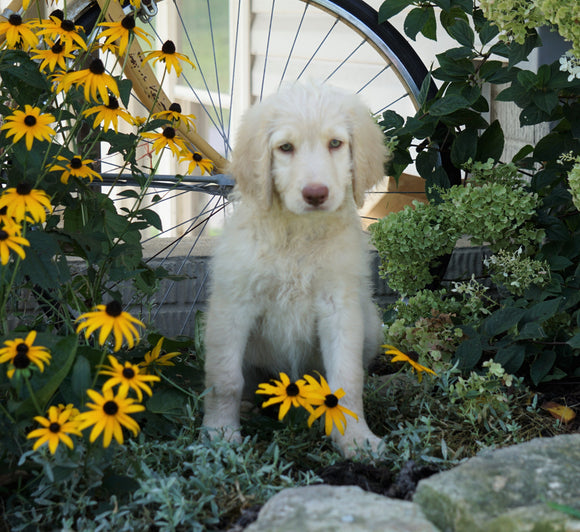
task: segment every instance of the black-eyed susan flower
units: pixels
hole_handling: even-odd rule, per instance
[[[35,24],[42,28],[36,32],[38,36],[44,36],[54,42],[59,40],[66,45],[72,47],[76,45],[84,50],[87,50],[87,45],[84,38],[81,34],[82,26],[76,25],[71,20],[63,19],[63,11],[57,10],[50,14],[49,20],[41,20],[35,23]]]
[[[147,132],[140,134],[144,138],[153,139],[152,146],[154,150],[155,154],[157,154],[166,147],[170,149],[175,156],[179,156],[182,152],[187,150],[184,141],[177,134],[174,128],[167,125],[161,133]]]
[[[189,131],[191,126],[195,126],[194,121],[196,117],[193,115],[188,115],[182,114],[182,109],[179,103],[173,102],[175,103],[170,104],[169,108],[166,110],[154,113],[151,117],[153,119],[161,119],[170,121],[174,127],[178,127],[182,123],[186,126]]]
[[[188,63],[194,68],[196,68],[194,64],[184,55],[176,52],[175,44],[170,39],[164,42],[160,51],[156,51],[148,52],[145,56],[143,63],[147,62],[152,60],[152,65],[155,65],[159,61],[164,62],[166,70],[170,73],[174,67],[177,77],[181,74],[183,69],[180,63],[180,61]]]
[[[62,163],[54,165],[50,168],[50,171],[57,171],[61,169],[62,173],[59,180],[63,183],[67,185],[70,177],[84,178],[88,179],[92,183],[93,179],[96,178],[102,181],[102,178],[99,173],[93,170],[90,165],[95,161],[88,159],[82,159],[81,157],[75,156],[69,159],[63,156],[58,156],[56,159]]]
[[[130,389],[134,390],[137,395],[138,400],[142,402],[144,392],[151,396],[152,391],[148,383],[161,381],[159,377],[142,372],[139,366],[126,361],[121,365],[114,356],[109,355],[108,358],[111,365],[103,367],[99,374],[110,376],[103,386],[103,392],[119,384],[118,393],[126,395]]]
[[[36,47],[39,42],[38,36],[33,32],[31,24],[23,21],[21,16],[16,13],[12,13],[7,19],[4,17],[0,17],[5,20],[0,21],[0,35],[5,35],[5,44],[7,47],[12,49],[19,48],[27,49]]]
[[[422,371],[436,376],[436,372],[420,364],[416,361],[409,355],[405,354],[395,347],[390,345],[383,345],[382,347],[386,349],[385,354],[389,354],[394,355],[390,362],[405,362],[410,364],[411,368],[417,372],[417,377],[419,382],[423,381],[422,380]]]
[[[118,98],[120,97],[118,86],[116,80],[106,72],[103,62],[97,58],[92,61],[87,69],[68,73],[64,76],[61,82],[62,88],[65,92],[73,85],[83,87],[85,100],[90,101],[98,101],[98,96],[100,96],[101,101],[106,104],[109,102],[109,91]]]
[[[22,246],[30,246],[29,240],[21,236],[21,230],[19,225],[14,222],[0,227],[0,263],[4,266],[10,261],[10,252],[12,251],[16,253],[21,259],[25,259],[25,252]]]
[[[40,108],[25,104],[25,110],[14,110],[12,115],[5,117],[5,122],[0,128],[0,130],[7,130],[6,137],[14,136],[13,141],[15,144],[24,136],[27,150],[31,150],[34,139],[50,141],[55,132],[49,125],[55,121],[55,117],[49,113],[42,113]]]
[[[304,376],[308,384],[308,391],[309,401],[312,406],[317,406],[311,414],[307,422],[309,427],[312,426],[313,422],[324,414],[325,416],[325,432],[328,437],[331,433],[335,425],[342,435],[346,427],[346,414],[358,420],[357,414],[339,404],[339,400],[346,394],[342,388],[332,392],[326,380],[320,374],[320,384],[310,375]]]
[[[7,212],[7,208],[8,207],[4,206],[0,209],[0,226],[8,226],[16,223],[12,217],[8,216]]]
[[[7,374],[10,379],[16,370],[27,370],[31,364],[35,364],[42,373],[44,370],[44,365],[50,363],[51,357],[50,353],[46,347],[33,345],[37,335],[37,331],[30,331],[25,339],[19,338],[12,340],[5,340],[3,348],[0,348],[0,363],[9,363],[10,367]]]
[[[95,119],[93,123],[93,128],[96,128],[100,124],[105,132],[112,127],[118,133],[119,118],[131,125],[135,125],[135,121],[131,115],[124,109],[119,106],[118,98],[110,95],[108,104],[103,104],[87,109],[82,113],[86,116],[95,115]]]
[[[302,379],[292,382],[286,373],[280,372],[280,380],[272,379],[270,383],[263,383],[259,384],[256,394],[264,394],[273,396],[262,404],[263,409],[271,405],[281,403],[279,411],[278,419],[282,420],[289,410],[291,406],[298,407],[302,407],[312,413],[313,409],[310,403],[309,390],[306,380]]]
[[[92,426],[89,439],[91,443],[95,441],[99,435],[103,432],[103,447],[109,447],[113,437],[119,444],[123,444],[123,427],[127,428],[135,435],[140,431],[139,424],[129,415],[146,410],[142,404],[136,404],[134,399],[126,397],[126,393],[114,393],[112,389],[105,390],[102,395],[90,388],[87,393],[93,402],[86,405],[90,410],[86,412],[81,412],[76,418],[79,424],[78,429],[83,430]]]
[[[63,44],[60,41],[55,43],[48,43],[51,45],[46,49],[37,49],[33,51],[32,59],[41,60],[39,68],[42,72],[47,69],[52,72],[58,67],[63,70],[67,69],[66,59],[74,59],[75,56],[71,53],[75,49],[69,48],[69,45]]]
[[[31,185],[23,182],[14,187],[6,189],[0,197],[0,209],[6,207],[6,215],[19,223],[25,221],[29,221],[43,223],[46,219],[46,211],[51,212],[52,208],[49,197],[43,190],[37,189],[33,189]]]
[[[110,45],[117,41],[118,41],[119,54],[123,55],[125,52],[133,35],[135,35],[143,39],[151,46],[150,35],[142,29],[136,26],[135,18],[132,14],[128,14],[119,22],[108,22],[100,23],[99,26],[109,28],[101,32],[100,36],[105,38],[104,46]]]
[[[209,158],[204,158],[202,154],[198,152],[191,152],[188,150],[183,150],[180,154],[179,162],[188,164],[187,174],[192,174],[195,169],[198,168],[201,170],[201,173],[203,176],[206,171],[210,175],[214,167],[213,163]]]
[[[65,408],[61,409],[56,406],[51,406],[48,411],[48,417],[37,416],[33,418],[43,427],[32,431],[27,435],[27,439],[38,438],[33,446],[33,450],[36,450],[45,443],[48,443],[49,451],[54,455],[60,442],[72,449],[74,445],[72,440],[70,434],[82,436],[75,417],[73,408]]]
[[[151,369],[158,372],[158,368],[164,366],[174,366],[174,364],[171,360],[179,355],[179,352],[172,352],[161,355],[161,350],[164,339],[162,336],[153,349],[144,355],[144,362],[141,362],[137,365],[146,372]]]
[[[123,310],[120,302],[114,300],[105,305],[104,304],[98,305],[91,311],[80,315],[76,321],[80,322],[75,332],[79,333],[84,330],[85,338],[87,338],[96,330],[100,329],[98,341],[100,345],[104,345],[112,331],[115,340],[114,351],[118,351],[121,347],[124,339],[131,349],[135,344],[135,341],[139,341],[140,336],[136,326],[144,327],[143,323]]]

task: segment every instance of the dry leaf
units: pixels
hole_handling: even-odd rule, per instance
[[[542,404],[541,408],[549,412],[552,416],[560,421],[565,424],[569,423],[576,418],[576,413],[570,408],[566,406],[556,403],[552,401],[549,401]]]

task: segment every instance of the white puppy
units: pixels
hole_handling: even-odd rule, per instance
[[[326,377],[332,390],[343,388],[346,394],[340,402],[359,416],[359,420],[348,418],[344,436],[335,427],[331,436],[347,456],[367,442],[375,449],[381,441],[369,429],[363,415],[363,368],[378,352],[381,340],[381,328],[377,310],[371,299],[368,246],[357,212],[364,200],[365,192],[383,178],[386,153],[382,133],[358,98],[327,86],[295,84],[265,99],[247,112],[239,129],[230,170],[236,182],[234,193],[234,210],[217,245],[213,261],[213,282],[206,324],[206,386],[204,426],[213,434],[220,433],[230,439],[240,439],[240,406],[245,382],[247,392],[254,394],[258,379],[276,378],[281,370],[295,379],[316,369]]]

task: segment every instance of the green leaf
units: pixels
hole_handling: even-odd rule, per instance
[[[484,45],[490,43],[499,33],[499,27],[490,21],[486,21],[479,31],[479,38],[480,42]]]
[[[76,360],[72,370],[71,378],[72,390],[78,400],[84,400],[86,395],[86,390],[91,387],[92,380],[91,375],[91,366],[87,358],[81,355],[79,355]]]
[[[563,153],[573,152],[578,151],[580,147],[580,143],[568,134],[561,134],[556,132],[548,135],[538,141],[534,150],[534,157],[539,161],[555,160]]]
[[[380,121],[380,126],[386,130],[394,129],[398,129],[404,125],[404,118],[399,115],[399,114],[392,110],[388,110],[383,113],[381,123]]]
[[[482,330],[486,336],[493,337],[507,331],[516,325],[526,313],[526,309],[524,309],[513,307],[502,307],[483,321],[482,326]]]
[[[145,209],[138,211],[137,215],[145,219],[148,224],[162,232],[162,222],[160,216],[154,211],[150,209]]]
[[[538,385],[542,380],[549,372],[552,368],[555,362],[556,358],[556,353],[553,351],[545,351],[540,353],[532,363],[530,367],[530,376],[534,385]]]
[[[577,334],[576,334],[572,337],[566,342],[567,344],[568,345],[574,349],[580,349],[580,333],[579,333]],[[580,318],[580,313],[579,316]]]
[[[469,106],[469,102],[462,96],[453,94],[437,100],[436,100],[430,108],[429,113],[434,116],[441,116],[448,115],[456,111],[464,108]]]
[[[472,29],[468,23],[464,20],[460,19],[456,19],[454,24],[446,28],[447,33],[460,44],[464,46],[472,48],[474,44],[474,33]]]
[[[491,158],[496,161],[500,160],[504,146],[504,135],[500,124],[498,120],[495,120],[483,133],[479,139],[476,158],[481,161],[485,161]]]
[[[451,149],[451,160],[455,167],[460,167],[470,159],[475,159],[477,151],[478,136],[476,130],[472,129],[464,129],[454,140]]]
[[[437,164],[439,158],[437,152],[430,150],[424,150],[418,154],[415,162],[417,170],[420,176],[426,179],[431,176]]]
[[[42,410],[46,410],[46,406],[68,374],[75,359],[78,343],[78,339],[77,335],[72,335],[64,338],[56,344],[51,352],[58,353],[59,357],[65,361],[57,368],[55,364],[48,367],[52,370],[57,369],[51,375],[49,380],[39,390],[35,390],[36,399]],[[33,408],[33,400],[29,398],[21,403],[16,411],[18,417],[27,415]]]
[[[554,299],[543,301],[532,306],[526,311],[522,319],[522,324],[534,321],[542,322],[554,316],[558,311],[563,298],[559,297]]]
[[[476,336],[466,340],[459,345],[454,356],[454,362],[458,363],[458,368],[462,370],[469,370],[475,367],[481,358],[482,354],[482,348],[480,336]]]
[[[380,6],[378,14],[378,19],[379,23],[383,23],[406,8],[407,6],[412,5],[413,1],[411,0],[387,0]]]
[[[535,91],[532,95],[532,99],[536,106],[546,113],[549,114],[558,106],[559,102],[558,93],[555,91],[546,92],[540,91]]]
[[[60,254],[60,249],[57,241],[54,235],[43,231],[29,231],[26,236],[30,243],[30,247],[25,248],[26,256],[25,260],[21,262],[20,269],[22,274],[27,277],[34,284],[46,290],[57,290],[60,285],[66,282],[70,279],[70,275],[67,263]],[[61,260],[55,260],[57,254]]]
[[[517,162],[523,159],[533,152],[534,148],[533,146],[528,144],[521,148],[512,158],[512,162]]]
[[[404,32],[411,40],[415,40],[418,33],[427,31],[428,34],[432,32],[432,28],[436,23],[433,7],[416,7],[409,12],[404,22]]]
[[[507,372],[512,374],[518,371],[521,367],[525,359],[525,346],[521,344],[512,344],[499,349],[494,357],[494,361],[501,364]]]

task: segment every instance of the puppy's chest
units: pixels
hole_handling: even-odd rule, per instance
[[[264,301],[274,301],[281,306],[301,304],[306,300],[313,301],[326,283],[325,279],[324,270],[320,261],[299,253],[290,256],[276,253],[269,250],[267,252],[258,254],[256,260],[260,266],[251,272],[249,282],[255,297]]]

